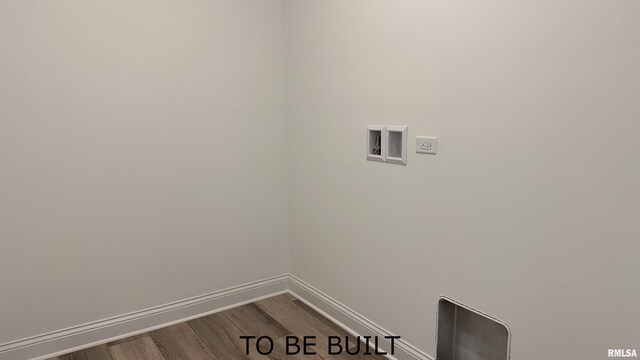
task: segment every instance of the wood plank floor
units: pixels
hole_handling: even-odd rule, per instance
[[[360,346],[361,352],[355,355],[341,354],[332,356],[327,352],[328,346],[327,342],[328,336],[341,336],[343,346],[347,335],[352,353],[356,345],[356,339],[334,323],[289,294],[284,294],[186,322],[57,357],[49,360],[324,360],[366,359],[371,360],[383,360],[383,356],[366,354],[364,345]],[[318,355],[289,355],[285,353],[287,335],[304,336],[316,336],[317,345],[312,348]],[[251,340],[250,354],[246,356],[245,341],[239,337],[244,335],[253,336],[267,336],[273,339],[274,346],[271,353],[263,355],[257,351],[255,339]],[[262,341],[260,349],[264,352],[269,348]]]

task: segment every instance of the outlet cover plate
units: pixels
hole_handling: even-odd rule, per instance
[[[416,153],[430,154],[437,155],[437,137],[432,137],[416,136]]]

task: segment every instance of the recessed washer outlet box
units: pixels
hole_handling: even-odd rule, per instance
[[[436,360],[510,360],[510,330],[506,323],[446,297],[440,297],[438,304],[436,342]]]
[[[367,160],[384,162],[386,160],[385,151],[385,146],[386,134],[384,126],[376,125],[367,125]]]
[[[386,140],[386,162],[405,165],[407,164],[407,138],[408,130],[406,126],[388,126],[385,128],[387,133]]]

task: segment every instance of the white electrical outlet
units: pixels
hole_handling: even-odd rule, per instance
[[[437,154],[437,137],[430,137],[416,136],[416,153],[433,154]]]

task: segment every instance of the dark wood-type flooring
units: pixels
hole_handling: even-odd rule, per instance
[[[352,353],[357,341],[343,329],[289,294],[284,294],[179,324],[57,357],[50,360],[282,360],[339,360],[352,359],[383,360],[383,356],[369,354],[363,343],[360,347],[360,353],[356,355],[349,355],[345,352],[339,355],[329,355],[327,340],[329,336],[341,336],[343,346],[347,335]],[[285,355],[286,335],[295,335],[301,339],[300,346],[303,336],[316,336],[316,344],[313,348],[317,355]],[[255,336],[267,336],[273,339],[274,347],[269,355],[261,355],[256,349],[256,339],[251,340],[250,354],[246,355],[245,340],[241,339],[242,335]],[[268,347],[268,343],[262,340],[261,349],[264,353]]]

